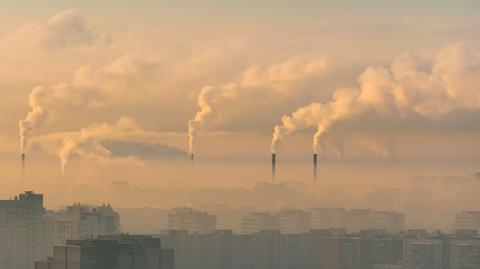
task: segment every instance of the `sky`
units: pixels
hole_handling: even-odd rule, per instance
[[[332,172],[322,171],[324,177],[350,191],[359,180],[373,189],[378,185],[393,186],[388,177],[409,177],[420,173],[430,175],[455,174],[467,175],[475,172],[480,156],[478,119],[480,106],[480,56],[477,45],[480,40],[480,3],[474,0],[446,1],[324,1],[302,0],[220,1],[149,1],[12,1],[0,0],[0,168],[0,177],[5,187],[3,195],[29,187],[52,189],[66,180],[88,185],[101,184],[106,190],[112,181],[119,179],[143,185],[190,186],[193,173],[198,186],[239,187],[270,178],[269,158],[272,151],[278,152],[280,177],[287,180],[311,181],[310,162],[312,151],[320,153],[326,166],[332,165]],[[27,174],[22,178],[19,160],[22,152],[27,153]],[[195,152],[198,163],[193,172],[187,159],[190,152]],[[341,164],[353,170],[341,176],[335,172]],[[355,170],[359,163],[368,165],[359,174]]]

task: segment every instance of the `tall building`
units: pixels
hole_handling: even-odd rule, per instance
[[[456,213],[455,218],[455,229],[458,230],[471,230],[480,231],[480,211],[464,211]]]
[[[0,201],[0,269],[29,269],[34,268],[35,262],[46,257],[43,227],[43,216],[45,210],[43,206],[43,195],[28,191],[13,198],[13,199]]]
[[[54,269],[53,264],[53,258],[49,257],[46,261],[39,261],[35,262],[35,269]]]
[[[450,265],[449,269],[453,269],[480,268],[480,237],[476,236],[465,239],[455,239],[451,241],[450,246]]]
[[[390,233],[396,233],[401,231],[405,229],[405,218],[404,214],[395,212],[375,211],[371,211],[368,216],[368,229],[379,230],[384,230]]]
[[[242,233],[247,234],[257,233],[261,231],[268,230],[274,230],[278,229],[277,218],[273,214],[266,212],[250,212],[241,216],[241,227]]]
[[[344,208],[316,208],[308,210],[311,216],[311,229],[330,229],[335,228],[344,229],[346,225],[346,212]]]
[[[87,269],[110,268],[133,269],[174,269],[173,250],[167,250],[162,248],[160,239],[147,236],[115,235],[117,236],[101,236],[97,239],[79,240],[68,240],[66,246],[54,246],[54,255],[49,262],[39,262],[37,266],[48,266],[49,263],[53,265],[52,269]]]
[[[390,267],[401,264],[403,257],[403,239],[398,236],[391,236],[387,237],[373,237],[361,238],[361,268],[373,268],[376,266],[382,265],[388,268],[387,265]]]
[[[403,242],[404,249],[403,252],[404,256],[403,261],[405,268],[410,269],[442,269],[444,264],[445,263],[443,259],[447,257],[444,254],[444,247],[442,239],[434,238],[431,239],[427,238],[405,238]]]
[[[368,229],[368,220],[370,212],[370,210],[368,209],[352,209],[348,211],[346,218],[346,230],[354,232],[358,231]]]
[[[161,236],[163,246],[174,249],[176,269],[210,269],[214,268],[243,269],[247,268],[264,269],[373,269],[375,265],[392,266],[399,264],[403,256],[403,245],[401,237],[389,235],[382,237],[360,234],[356,235],[338,234],[333,230],[315,230],[298,234],[283,234],[277,230],[262,231],[258,233],[248,234],[234,234],[230,231],[219,231],[207,234],[189,234],[185,231],[171,231]]]
[[[282,233],[287,234],[298,234],[303,233],[309,230],[311,226],[310,219],[310,215],[302,210],[292,209],[282,209],[277,215],[278,227]]]
[[[184,230],[188,231],[192,233],[196,233],[203,234],[212,232],[216,230],[216,216],[207,214],[206,212],[202,212],[195,210],[191,208],[174,208],[168,215],[168,226],[170,230]]]
[[[64,245],[67,240],[82,240],[95,238],[101,235],[111,235],[120,233],[120,218],[118,213],[114,211],[110,205],[105,205],[94,207],[90,207],[86,205],[74,204],[61,211],[47,211],[45,218],[45,231],[48,254],[52,256],[53,246],[56,245]]]

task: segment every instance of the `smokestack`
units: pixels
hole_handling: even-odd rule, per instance
[[[315,181],[317,178],[317,165],[318,157],[317,153],[314,153],[313,156],[313,175]]]
[[[22,168],[22,174],[24,177],[25,173],[25,161],[26,157],[25,153],[23,153],[21,154]]]
[[[276,176],[276,154],[274,153],[272,153],[272,179],[275,180]]]
[[[194,153],[191,153],[190,155],[190,159],[193,164],[194,158]]]

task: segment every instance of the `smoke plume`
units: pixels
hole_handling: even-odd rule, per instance
[[[244,72],[241,81],[217,86],[209,86],[202,88],[197,98],[197,104],[200,109],[193,118],[189,121],[188,125],[189,147],[190,153],[194,153],[194,147],[195,141],[198,131],[209,126],[213,120],[216,113],[220,110],[220,106],[227,100],[235,100],[241,95],[245,95],[249,92],[262,90],[269,91],[274,91],[280,94],[288,92],[294,89],[299,83],[324,71],[327,67],[325,59],[317,57],[310,59],[304,56],[292,57],[280,63],[271,65],[264,68],[257,66],[250,67]],[[250,97],[250,103],[256,102],[254,97]]]
[[[274,131],[271,149],[272,152],[276,152],[279,143],[286,136],[296,131],[314,126],[319,126],[314,136],[314,152],[317,153],[321,137],[329,128],[336,121],[349,117],[355,112],[355,107],[353,104],[358,94],[354,89],[342,88],[335,92],[332,100],[324,104],[322,103],[313,103],[299,109],[289,116],[283,116],[281,120],[282,124],[275,126]]]
[[[187,153],[164,144],[160,144],[154,141],[162,134],[141,129],[132,118],[126,117],[121,117],[115,124],[97,123],[81,129],[80,131],[66,134],[63,139],[61,149],[57,152],[61,162],[62,173],[65,173],[72,157],[77,156],[86,159],[99,161],[105,163],[124,161],[130,161],[139,162],[138,157],[144,154],[153,154],[158,157],[167,158],[181,158],[186,159]],[[140,146],[143,147],[143,152],[138,151]],[[153,143],[150,145],[145,143]]]
[[[55,84],[48,86],[39,86],[34,88],[29,97],[29,105],[31,109],[25,118],[19,122],[20,147],[22,154],[26,152],[28,141],[33,134],[44,125],[49,122],[62,117],[63,114],[91,107],[96,107],[105,105],[125,99],[125,95],[131,97],[137,92],[135,90],[146,73],[157,65],[147,60],[138,59],[132,55],[125,55],[103,69],[95,70],[89,66],[84,66],[77,70],[72,80],[68,82]]]
[[[130,118],[124,117],[118,120],[114,125],[104,124],[93,124],[89,127],[83,128],[80,131],[69,134],[64,137],[61,148],[58,153],[61,163],[62,172],[65,174],[68,164],[73,155],[78,155],[87,159],[104,160],[108,160],[112,158],[111,152],[102,145],[100,141],[110,138],[116,137],[117,139],[121,139],[134,132],[137,132],[139,129],[134,120]]]
[[[361,133],[350,133],[346,136],[336,130],[335,132],[329,132],[328,134],[324,134],[321,138],[320,148],[322,149],[322,153],[325,155],[327,150],[331,151],[339,160],[343,160],[346,157],[347,153],[353,153],[353,157],[365,157],[364,153],[370,152],[384,159],[396,160],[396,154],[393,141],[390,135],[383,134]]]
[[[280,124],[274,127],[272,143],[272,152],[276,152],[279,143],[288,135],[296,131],[313,127],[317,128],[313,141],[313,151],[317,152],[322,136],[338,122],[363,116],[369,113],[400,118],[405,117],[410,113],[415,113],[433,119],[440,119],[452,111],[461,109],[476,110],[480,108],[480,58],[478,54],[471,53],[461,44],[455,44],[444,49],[430,62],[429,68],[425,68],[423,63],[409,54],[405,54],[398,57],[389,68],[382,66],[369,67],[358,77],[358,88],[341,88],[335,91],[331,100],[324,103],[314,102],[297,110],[290,115],[283,116]]]

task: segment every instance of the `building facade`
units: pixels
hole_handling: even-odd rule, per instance
[[[190,208],[174,208],[168,215],[168,226],[170,230],[186,230],[192,233],[197,233],[201,234],[210,233],[216,230],[216,216],[208,214],[205,212],[198,211],[194,209]]]
[[[0,201],[0,268],[5,269],[30,269],[34,267],[35,261],[42,259],[46,256],[45,249],[45,240],[43,216],[45,210],[43,206],[43,195],[28,191],[13,198],[13,199]]]
[[[77,240],[68,240],[66,245],[62,246],[54,246],[54,256],[45,262],[37,262],[37,269],[49,268],[47,269],[97,269],[101,268],[110,269],[174,269],[174,250],[167,250],[162,248],[160,239],[147,236],[117,235],[113,236],[101,236],[97,239]]]

